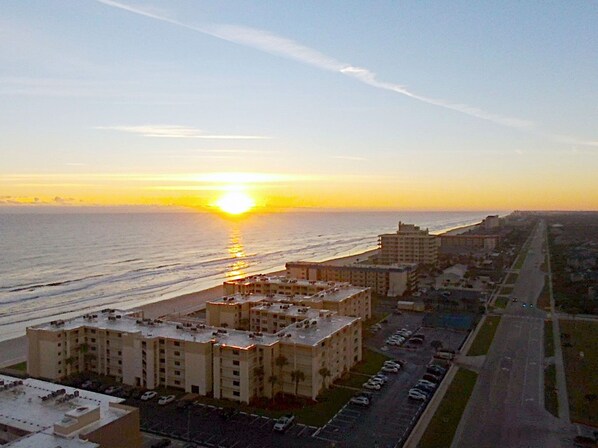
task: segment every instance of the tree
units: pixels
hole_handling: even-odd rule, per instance
[[[274,385],[277,383],[278,379],[276,375],[272,375],[268,377],[268,382],[270,383],[271,387],[271,393],[272,401],[274,401]]]
[[[326,367],[321,367],[318,372],[321,376],[323,381],[323,384],[326,389],[327,386],[326,381],[327,377],[330,377],[331,375],[331,374],[330,370]]]
[[[300,382],[304,381],[306,377],[305,376],[304,372],[298,369],[291,372],[291,378],[293,382],[294,380],[295,386],[295,396],[299,395],[298,394],[298,388],[299,382]]]
[[[442,341],[437,340],[433,340],[430,345],[437,351],[438,351],[443,345]]]
[[[592,404],[598,397],[598,395],[593,393],[592,393],[584,395],[585,400],[588,401],[588,419],[591,420],[591,412]]]
[[[283,394],[284,394],[284,385],[283,370],[284,366],[288,365],[288,360],[284,355],[280,355],[276,357],[275,362],[276,366],[278,366],[279,370],[278,380],[279,380]]]

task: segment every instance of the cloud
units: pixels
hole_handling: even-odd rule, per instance
[[[128,5],[112,0],[95,0],[105,5],[188,29],[275,55],[287,58],[328,71],[341,73],[370,86],[400,94],[425,103],[455,111],[460,113],[508,127],[519,128],[529,128],[535,124],[531,121],[494,114],[466,104],[456,103],[415,94],[402,85],[378,80],[375,73],[366,68],[359,67],[339,61],[318,51],[286,38],[262,30],[232,25],[215,25],[193,26],[148,9],[144,9]]]
[[[363,161],[368,159],[363,157],[353,156],[345,156],[339,155],[337,156],[330,156],[330,158],[342,160]]]
[[[207,139],[268,139],[271,137],[254,135],[231,135],[209,134],[205,134],[200,130],[195,128],[176,125],[140,125],[136,126],[99,126],[94,128],[101,130],[111,130],[132,133],[141,135],[145,137],[170,138],[184,138]]]

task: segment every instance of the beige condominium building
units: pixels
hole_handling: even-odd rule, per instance
[[[412,224],[407,224],[400,222],[396,233],[379,235],[380,253],[379,259],[382,264],[401,264],[406,263],[429,264],[436,264],[438,256],[438,241],[437,236],[429,234],[428,228],[424,230]]]
[[[361,264],[335,265],[330,263],[304,262],[286,262],[286,273],[288,277],[296,278],[300,281],[306,281],[319,283],[336,282],[349,283],[354,286],[370,288],[379,295],[391,297],[397,297],[417,286],[417,264],[387,265],[371,265]]]
[[[222,324],[245,326],[241,321],[244,306],[235,309],[236,320],[231,318],[228,310],[220,312],[223,305],[215,305],[220,311],[209,315],[210,322],[215,322],[218,326],[171,322],[139,318],[116,310],[109,310],[68,320],[61,320],[28,328],[28,373],[35,377],[57,380],[76,372],[87,371],[111,376],[128,385],[152,389],[162,386],[174,387],[193,393],[246,402],[261,396],[269,397],[280,390],[293,391],[296,385],[298,394],[315,399],[322,389],[328,385],[324,380],[332,381],[361,359],[361,320],[357,317],[339,316],[327,310],[306,313],[304,320],[299,320],[300,313],[290,309],[282,309],[277,320],[291,323],[278,332],[274,326],[268,328],[273,333],[222,328]],[[297,370],[302,369],[300,375],[289,368],[289,364],[279,365],[277,359],[284,358],[290,361],[291,354]],[[324,366],[331,371],[326,379],[313,374]],[[248,297],[242,304],[252,304],[249,309],[258,304]],[[292,379],[297,377],[302,378],[297,385]],[[252,318],[248,312],[247,329]],[[276,376],[274,385],[267,380]],[[309,360],[304,359],[303,355],[314,356]],[[309,326],[303,326],[309,320]]]
[[[244,310],[261,301],[273,300],[274,296],[284,296],[289,303],[334,311],[341,315],[360,317],[365,320],[371,317],[371,291],[370,287],[355,286],[346,282],[323,281],[293,278],[289,278],[282,276],[269,276],[259,275],[238,280],[225,282],[224,287],[226,293],[233,295],[207,303],[208,322],[210,313],[226,312],[227,306],[244,319],[248,317]],[[285,300],[284,298],[278,297],[276,301]],[[220,311],[215,310],[215,306],[220,306]],[[250,303],[240,305],[246,301]],[[245,319],[243,323],[249,323]]]
[[[140,448],[142,443],[139,427],[139,410],[122,404],[124,400],[118,398],[29,378],[22,380],[8,376],[0,375],[0,446],[14,448]]]

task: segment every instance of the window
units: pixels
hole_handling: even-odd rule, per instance
[[[178,361],[176,361],[174,362],[175,366],[180,366],[180,362]]]
[[[91,342],[94,343],[96,342],[96,339],[95,338],[91,338]]]
[[[174,346],[180,346],[180,342],[178,341],[174,341]]]
[[[59,347],[61,347],[61,343],[60,342],[56,345]]]
[[[165,368],[161,368],[159,369],[160,373],[165,373]]]
[[[165,350],[164,349],[160,349],[159,352],[161,354],[165,354]]]
[[[237,370],[233,370],[233,375],[235,376],[239,376],[239,371]]]
[[[240,392],[238,391],[233,391],[233,396],[239,397],[240,396]]]
[[[237,380],[233,381],[233,386],[240,386],[240,381],[235,381]]]
[[[232,351],[233,355],[239,355],[239,350],[234,350]]]
[[[235,366],[239,366],[240,364],[241,363],[237,360],[233,360],[233,365]]]
[[[179,351],[175,351],[174,354],[176,356],[180,356],[180,352]]]
[[[178,380],[175,380],[174,383],[175,385],[179,385],[182,383]]]
[[[181,374],[182,373],[178,370],[175,370],[174,373],[176,376],[180,376]]]

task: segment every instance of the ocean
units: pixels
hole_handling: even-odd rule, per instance
[[[301,260],[318,261],[354,254],[377,247],[377,234],[396,231],[399,220],[420,225],[434,233],[479,222],[490,212],[293,212],[274,214],[255,214],[239,220],[230,220],[208,213],[156,213],[0,214],[0,340],[22,336],[27,326],[59,318],[65,318],[104,308],[128,308],[215,286],[226,279],[283,269],[285,262]]]

